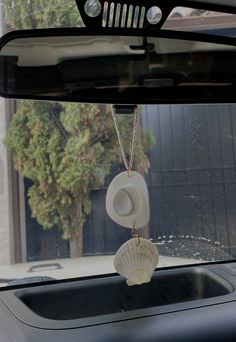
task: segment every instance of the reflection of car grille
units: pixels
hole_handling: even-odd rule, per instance
[[[146,8],[143,6],[136,6],[117,3],[116,5],[113,1],[112,3],[105,2],[103,8],[103,15],[102,26],[104,27],[108,27],[139,28],[143,28],[145,15],[146,15]]]

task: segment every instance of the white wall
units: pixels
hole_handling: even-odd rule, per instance
[[[10,193],[9,189],[10,187],[9,180],[10,182],[9,167],[9,158],[4,143],[4,139],[6,134],[7,126],[7,112],[5,103],[5,99],[0,98],[0,264],[9,264],[12,260],[13,255],[10,254],[13,253],[13,238],[11,235],[11,216]]]
[[[8,124],[8,118],[7,101],[0,97],[0,264],[10,264],[13,260],[13,253],[14,249],[13,247],[12,224],[11,195],[10,172],[10,162],[6,147],[5,148],[4,141]],[[2,36],[4,29],[3,10],[3,6],[0,0],[0,36]]]

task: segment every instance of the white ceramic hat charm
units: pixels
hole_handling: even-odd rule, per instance
[[[115,268],[118,273],[123,276],[127,279],[128,286],[137,285],[150,282],[152,275],[154,271],[157,266],[159,259],[159,254],[157,249],[155,245],[149,240],[142,238],[132,238],[123,244],[115,254],[114,263]]]
[[[135,228],[141,228],[147,225],[150,219],[149,197],[148,192],[147,185],[142,175],[135,171],[130,171],[130,173],[126,172],[122,172],[115,177],[109,186],[107,191],[106,200],[106,209],[108,214],[113,221],[122,226],[131,229],[135,226]]]

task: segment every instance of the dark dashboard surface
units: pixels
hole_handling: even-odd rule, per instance
[[[142,286],[128,287],[120,276],[116,275],[89,278],[38,286],[33,286],[10,289],[0,292],[0,340],[5,342],[52,341],[62,342],[67,341],[171,341],[236,341],[236,263],[219,264],[203,265],[162,270],[156,270],[151,283]]]

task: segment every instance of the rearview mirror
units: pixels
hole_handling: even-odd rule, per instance
[[[234,46],[191,40],[173,38],[170,33],[169,37],[153,36],[130,36],[85,34],[82,28],[80,34],[62,35],[60,29],[56,35],[54,30],[52,35],[48,29],[46,33],[26,34],[23,30],[21,35],[14,33],[2,38],[0,54],[0,95],[4,97],[72,101],[79,102],[122,103],[130,104],[135,103],[143,104],[148,103],[163,103],[220,102],[235,102],[236,86],[236,51]]]

